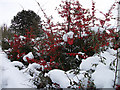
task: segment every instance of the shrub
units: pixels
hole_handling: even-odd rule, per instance
[[[45,87],[47,83],[46,84],[47,80],[45,76],[44,78],[44,73],[52,69],[56,68],[61,69],[67,71],[72,69],[78,71],[79,73],[79,65],[83,62],[81,61],[85,59],[88,57],[92,56],[97,53],[99,53],[102,51],[106,50],[106,47],[110,46],[111,38],[115,37],[116,33],[116,31],[115,33],[116,28],[109,28],[110,26],[109,24],[105,25],[106,22],[109,22],[112,17],[111,15],[111,11],[114,7],[115,5],[114,3],[108,13],[104,14],[101,12],[105,17],[105,19],[104,20],[96,18],[95,15],[96,10],[95,9],[95,2],[92,2],[92,14],[88,9],[84,9],[81,4],[77,1],[73,1],[71,0],[69,1],[65,0],[67,1],[62,1],[62,3],[58,9],[57,7],[58,13],[58,14],[65,20],[61,23],[54,24],[51,20],[51,18],[48,18],[46,14],[44,12],[41,7],[40,7],[43,12],[45,17],[48,20],[42,24],[45,35],[44,37],[40,37],[38,40],[34,41],[33,42],[33,38],[35,40],[34,36],[31,31],[27,30],[26,34],[25,34],[23,39],[21,39],[19,35],[14,35],[14,39],[13,41],[9,41],[11,48],[11,49],[8,53],[9,58],[13,61],[17,60],[22,62],[25,63],[23,60],[23,56],[24,56],[30,52],[33,52],[35,57],[34,59],[26,58],[28,63],[37,63],[43,66],[44,67],[44,71],[34,80],[34,84],[38,87],[37,88]],[[88,86],[89,87],[94,87],[94,84],[88,71],[87,75],[88,75]],[[79,83],[74,82],[74,85],[80,85],[80,89],[82,86],[81,82],[79,80]],[[98,27],[96,33],[93,28],[93,27]],[[96,24],[95,21],[99,21],[99,24]],[[103,32],[100,32],[102,28]],[[38,83],[41,82],[43,83]]]
[[[33,48],[34,44],[34,40],[33,42],[34,38],[34,35],[31,35],[32,29],[31,29],[30,33],[27,29],[26,32],[27,30],[27,35],[23,36],[17,35],[15,33],[13,40],[10,40],[8,41],[10,46],[10,50],[7,52],[8,56],[11,61],[20,61],[24,63],[25,63],[23,59],[23,56],[29,53],[29,52],[33,52],[35,50]]]
[[[101,11],[100,13],[104,15],[105,19],[104,20],[96,18],[95,15],[96,10],[95,9],[95,2],[92,1],[92,14],[88,9],[84,9],[80,3],[78,2],[80,1],[74,1],[70,0],[72,1],[62,1],[62,4],[60,4],[60,8],[57,8],[59,16],[65,20],[61,23],[54,24],[51,20],[51,18],[48,18],[44,11],[43,11],[41,7],[40,7],[43,12],[45,17],[48,20],[43,24],[44,30],[44,31],[46,34],[46,38],[44,38],[42,43],[40,42],[38,47],[38,51],[41,55],[41,57],[40,58],[46,60],[44,61],[51,62],[52,64],[52,68],[57,68],[63,69],[67,71],[67,70],[74,69],[78,67],[82,61],[82,59],[86,58],[100,52],[101,50],[104,51],[110,44],[110,38],[114,37],[114,36],[115,30],[117,28],[110,28],[110,26],[109,22],[112,16],[111,17],[111,12],[113,8],[114,10],[115,4],[111,7],[108,13],[104,14]],[[98,27],[96,31],[97,31],[96,34],[93,30],[94,27]],[[98,20],[99,24],[94,23]],[[43,45],[42,51],[40,47]],[[102,32],[101,33],[101,28],[104,31]]]

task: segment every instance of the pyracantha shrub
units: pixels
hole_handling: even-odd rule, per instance
[[[111,28],[109,23],[108,23],[112,17],[111,14],[112,9],[114,9],[115,5],[114,3],[108,13],[105,14],[101,12],[100,13],[104,15],[105,19],[99,19],[95,17],[95,11],[96,13],[95,6],[95,2],[92,1],[92,12],[91,12],[87,9],[83,8],[81,4],[77,1],[71,0],[69,1],[65,0],[67,1],[62,1],[62,3],[58,9],[57,7],[58,13],[63,20],[63,21],[64,22],[55,24],[50,20],[52,19],[47,17],[47,16],[41,8],[47,21],[43,21],[43,24],[42,24],[45,35],[42,39],[39,39],[35,42],[33,41],[34,37],[28,29],[27,33],[22,40],[19,35],[14,35],[14,37],[15,37],[13,41],[9,41],[11,48],[11,49],[8,53],[9,58],[13,61],[18,60],[24,62],[23,60],[23,56],[24,56],[30,52],[33,52],[34,48],[37,52],[38,56],[32,59],[28,58],[26,58],[28,63],[37,63],[43,66],[45,68],[39,70],[45,72],[52,69],[56,68],[61,69],[67,71],[73,69],[77,69],[79,73],[79,71],[78,67],[82,62],[82,60],[84,60],[88,57],[93,55],[105,49],[110,45],[110,41],[114,39],[111,39],[116,36],[115,33],[116,28]],[[44,78],[44,74],[41,74],[40,77],[35,78],[38,80],[34,80],[34,84],[36,84],[38,89],[39,88],[47,86],[45,85],[47,84],[43,82],[47,82],[46,78]],[[94,84],[90,76],[88,74],[88,82],[87,86],[90,87],[94,87]],[[79,80],[79,84],[74,82],[74,84],[79,86],[81,89],[83,86]],[[96,32],[94,31],[94,27],[98,27]],[[43,77],[43,80],[39,80],[39,79]],[[98,23],[96,25],[96,22],[100,22]],[[39,83],[39,81],[41,82],[43,83]],[[100,31],[103,30],[103,32]]]
[[[58,13],[63,21],[62,23],[58,22],[57,24],[54,24],[51,19],[52,18],[48,18],[44,11],[43,11],[41,7],[40,7],[43,12],[45,17],[47,21],[43,23],[44,31],[46,34],[46,38],[43,39],[43,42],[39,42],[38,45],[38,53],[42,54],[40,58],[45,60],[46,62],[50,62],[51,66],[51,68],[57,68],[62,69],[68,71],[66,70],[74,69],[78,67],[82,61],[82,59],[84,59],[95,54],[96,53],[100,52],[102,49],[103,51],[110,45],[110,41],[112,37],[114,37],[113,33],[115,33],[115,29],[117,28],[111,28],[109,22],[111,20],[112,16],[112,11],[115,7],[116,2],[114,3],[108,12],[109,13],[105,13],[105,14],[100,11],[101,15],[102,13],[104,17],[104,19],[100,19],[95,16],[96,9],[95,8],[95,3],[96,2],[92,1],[92,9],[91,13],[89,9],[87,9],[83,8],[79,1],[69,0],[71,1],[62,1],[62,3],[58,9],[57,7]],[[98,27],[97,28],[96,32],[94,32],[94,27]],[[41,51],[41,46],[43,47]],[[100,31],[102,30],[103,32]]]
[[[117,90],[119,90],[120,89],[120,85],[115,85],[117,86],[116,89]]]
[[[63,21],[64,22],[55,24],[50,20],[52,19],[47,17],[47,16],[41,8],[44,14],[44,17],[47,19],[46,23],[44,20],[42,26],[43,26],[43,30],[46,35],[41,39],[36,41],[37,42],[32,41],[33,35],[31,35],[32,31],[27,30],[27,34],[24,36],[25,38],[21,40],[18,35],[15,35],[15,40],[10,42],[10,46],[12,47],[11,51],[9,53],[9,57],[12,61],[15,60],[22,60],[23,56],[28,53],[33,51],[33,46],[35,46],[35,50],[37,51],[37,54],[35,58],[37,60],[30,60],[28,57],[27,59],[29,63],[35,62],[43,65],[46,66],[46,69],[50,69],[57,68],[62,69],[66,71],[71,69],[75,69],[81,64],[82,60],[97,53],[106,48],[106,46],[109,46],[111,38],[113,38],[115,33],[115,28],[110,28],[110,24],[108,23],[112,17],[111,14],[112,9],[114,9],[115,5],[114,3],[108,13],[104,14],[101,11],[100,13],[104,15],[106,19],[102,20],[95,17],[95,15],[96,10],[95,9],[95,2],[92,1],[92,12],[91,14],[89,9],[87,9],[83,8],[79,1],[69,0],[71,1],[62,1],[62,3],[58,9],[57,7],[58,13],[63,20]],[[94,31],[93,27],[98,27],[96,32]],[[102,28],[103,32],[100,32]],[[95,23],[97,20],[98,24]]]
[[[33,47],[35,43],[34,42],[34,35],[31,35],[32,30],[32,28],[30,32],[26,29],[27,32],[25,36],[16,35],[15,33],[13,40],[8,40],[10,47],[9,51],[7,51],[8,57],[11,61],[20,61],[24,63],[25,63],[23,59],[23,55],[24,56],[30,52],[33,52],[34,51]]]

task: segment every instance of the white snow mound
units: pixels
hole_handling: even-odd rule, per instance
[[[0,78],[1,76],[0,80],[1,78],[0,82],[1,80],[0,85],[0,89],[5,88],[31,88],[32,86],[33,85],[29,82],[28,77],[27,77],[15,67],[14,66],[10,61],[11,60],[7,59],[7,55],[3,52],[2,51],[1,49],[0,52],[0,75],[1,73]]]
[[[70,86],[70,82],[66,74],[65,75],[65,71],[56,69],[49,71],[48,74],[45,75],[48,76],[51,78],[52,82],[59,84],[61,88],[68,88],[66,87]]]
[[[68,38],[73,38],[74,32],[70,31],[69,32],[63,35],[63,39],[66,43],[67,42]]]
[[[22,58],[24,59],[22,60],[27,61],[26,57],[27,58],[28,56],[29,59],[33,59],[34,57],[32,53],[33,52],[30,52]]]

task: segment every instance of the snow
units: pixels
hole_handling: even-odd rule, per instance
[[[43,66],[40,66],[42,65],[35,63],[31,63],[33,64],[29,64],[29,66],[25,69],[30,70],[28,71],[33,73],[33,76],[38,75],[39,75],[40,72],[36,70],[42,68],[43,70]]]
[[[29,64],[27,68],[24,69],[20,72],[23,72],[29,79],[30,80],[34,79],[35,77],[39,76],[40,72],[36,70],[39,69],[42,67],[41,65],[36,63],[31,63],[33,64]]]
[[[73,78],[75,76],[74,72],[71,72],[74,70],[70,70],[65,72],[67,73],[67,74],[69,78]]]
[[[107,48],[107,52],[108,52],[112,55],[114,55],[118,52],[114,50],[109,48],[108,50]]]
[[[97,26],[95,27],[91,27],[91,31],[92,29],[96,34],[98,31],[98,29],[101,34],[105,29],[106,28],[102,28]],[[108,34],[108,31],[107,32]]]
[[[86,54],[82,52],[78,52],[78,54],[84,55]],[[76,59],[80,60],[79,55],[76,55]]]
[[[88,70],[92,69],[95,70],[96,66],[97,65],[101,62],[101,58],[104,59],[104,62],[102,63],[107,64],[105,65],[109,67],[111,62],[113,62],[116,58],[115,54],[118,53],[116,51],[112,49],[108,49],[107,51],[103,52],[100,53],[100,57],[99,55],[95,55],[91,57],[86,58],[88,59],[83,59],[81,64],[80,67],[81,70]]]
[[[64,34],[63,37],[63,39],[66,43],[68,39],[69,38],[73,38],[74,32],[70,31],[69,32]]]
[[[94,82],[97,88],[112,88],[113,84],[114,76],[114,72],[111,70],[109,68],[111,62],[117,58],[114,56],[116,53],[116,51],[112,49],[108,49],[108,50],[102,53],[102,52],[100,53],[101,57],[104,57],[105,61],[104,63],[101,62],[101,58],[99,56],[95,55],[91,57],[89,57],[85,60],[83,60],[80,66],[80,69],[83,70],[88,70],[92,69],[96,71],[92,74],[92,78],[94,79]],[[95,67],[93,66],[95,63],[96,65]]]
[[[81,64],[80,67],[81,70],[86,70],[86,71],[91,69],[95,69],[96,68],[92,65],[97,64],[99,63],[99,59],[101,59],[97,56],[93,56],[95,57],[88,57],[87,59],[83,59]]]
[[[30,52],[22,58],[24,59],[22,60],[27,61],[26,57],[27,58],[28,56],[29,59],[33,59],[34,57],[32,53],[33,52]]]
[[[68,79],[66,73],[65,75],[65,71],[56,69],[49,71],[48,74],[45,75],[48,76],[52,79],[52,82],[59,84],[61,88],[68,88],[66,87],[70,86],[70,80]]]
[[[14,61],[10,63],[15,67],[21,68],[22,69],[26,67],[23,65],[24,64],[18,61]]]
[[[27,38],[23,36],[19,36],[19,38],[22,40]]]
[[[112,88],[114,77],[114,72],[110,70],[107,66],[101,63],[97,66],[97,67],[95,71],[92,75],[92,76],[94,80],[94,82],[97,88]]]
[[[41,65],[36,63],[31,63],[33,64],[29,64],[28,68],[31,69],[40,69],[41,67]]]
[[[103,52],[105,53],[101,53],[101,56],[105,58],[106,67],[107,65],[109,68],[110,63],[116,59],[116,56],[111,55],[109,52]]]
[[[0,63],[1,61],[0,66],[0,72],[2,77],[0,81],[1,81],[0,85],[0,89],[3,88],[29,88],[33,85],[29,82],[29,79],[21,72],[15,67],[14,66],[10,61],[11,60],[7,59],[7,55],[0,49]]]

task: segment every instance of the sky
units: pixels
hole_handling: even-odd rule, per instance
[[[17,15],[17,13],[23,10],[23,9],[26,10],[32,10],[38,14],[41,18],[43,17],[43,13],[41,12],[39,7],[36,2],[36,1],[40,3],[41,6],[45,11],[48,16],[52,15],[53,16],[55,21],[59,21],[60,19],[58,17],[57,11],[55,11],[55,8],[58,7],[61,2],[61,0],[35,0],[37,1],[33,0],[0,0],[0,25],[7,24],[9,26],[11,23],[11,19],[13,19],[13,17]],[[112,4],[113,4],[115,0],[94,0],[96,3],[96,9],[101,10],[99,11],[107,12]],[[89,8],[90,10],[91,6],[92,0],[79,0],[80,2],[83,6],[83,7],[88,9]],[[114,15],[117,15],[117,13],[118,12],[114,11]],[[97,16],[102,17],[100,14],[96,14]],[[116,22],[112,21],[113,24],[116,24],[114,23]]]

